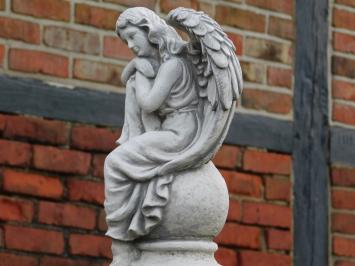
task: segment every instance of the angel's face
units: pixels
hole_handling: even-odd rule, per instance
[[[120,35],[123,40],[127,42],[128,46],[137,56],[142,57],[150,57],[155,54],[156,54],[156,47],[155,47],[150,43],[148,39],[147,32],[140,28],[133,25],[129,25],[120,31]]]

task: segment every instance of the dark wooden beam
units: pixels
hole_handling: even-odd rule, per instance
[[[113,126],[122,126],[123,122],[124,104],[124,96],[117,93],[110,93],[85,89],[81,88],[70,89],[62,87],[48,85],[42,81],[29,79],[17,78],[0,75],[0,111],[12,113],[35,115],[47,118],[91,124]]]
[[[108,93],[80,88],[70,89],[49,85],[41,81],[20,78],[16,78],[0,75],[0,111],[12,113],[26,114],[55,119],[106,126],[122,127],[124,119],[124,94],[114,93]],[[292,126],[291,122],[257,115],[236,114],[227,137],[225,143],[237,145],[246,145],[263,148],[280,152],[291,153],[292,149]]]
[[[328,59],[327,54],[328,32],[328,0],[296,0],[296,33],[294,111],[294,135],[293,158],[294,190],[294,266],[327,266],[329,253],[328,246],[328,186],[329,172],[328,168],[329,158],[329,133],[328,110]]]
[[[242,114],[237,113],[234,118],[231,125],[227,136],[224,143],[234,144],[237,145],[259,147],[274,151],[288,153],[292,153],[292,140],[293,142],[292,122],[258,115]]]

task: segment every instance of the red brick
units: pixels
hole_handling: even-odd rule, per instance
[[[290,0],[246,0],[247,4],[253,5],[258,7],[274,11],[279,12],[280,12],[292,15],[293,13],[294,1]]]
[[[4,130],[6,125],[6,117],[7,116],[0,114],[0,133],[3,133]]]
[[[292,20],[280,18],[278,17],[270,16],[269,20],[268,29],[268,33],[275,36],[286,39],[293,40],[294,38],[294,24]]]
[[[3,230],[4,229],[0,228],[0,247],[4,247],[4,239],[3,241],[4,237],[3,238],[4,235]]]
[[[82,152],[70,150],[66,150],[52,147],[35,145],[34,148],[34,158],[33,162],[35,167],[39,169],[59,172],[63,173],[67,173],[85,175],[87,174],[90,166],[91,156],[92,155]]]
[[[353,12],[349,12],[349,11],[336,8],[333,11],[333,26],[340,28],[343,28],[351,30],[355,30],[355,13]]]
[[[289,180],[283,178],[279,178],[275,177],[276,178],[267,178],[266,181],[266,188],[265,186],[266,194],[266,198],[270,200],[275,200],[290,201],[291,191],[291,184]]]
[[[207,2],[197,1],[198,6],[198,10],[202,11],[208,15],[209,16],[213,18],[214,18],[215,12],[215,7],[214,2],[210,2],[210,3]],[[235,1],[239,1],[241,0],[237,0]]]
[[[68,77],[68,58],[62,56],[40,51],[31,50],[15,49],[10,49],[9,58],[9,68],[12,70],[31,73],[36,73],[61,77]]]
[[[92,165],[92,174],[93,176],[103,178],[104,176],[104,171],[103,173],[104,166],[104,162],[107,155],[99,154],[95,154],[93,158]]]
[[[64,249],[64,240],[62,232],[31,228],[21,227],[17,226],[5,225],[5,244],[6,248],[27,251],[38,252],[42,252],[55,254],[59,254],[63,253]]]
[[[91,235],[71,234],[69,238],[69,244],[70,254],[76,255],[80,255],[98,257],[103,257],[110,258],[112,257],[111,252],[111,240],[107,237]]]
[[[332,70],[333,74],[337,74],[338,75],[347,77],[355,79],[355,60],[353,60],[349,58],[343,57],[333,56],[332,61]]]
[[[236,48],[236,54],[238,55],[242,55],[243,49],[243,36],[241,35],[229,32],[227,32],[228,38],[232,41]]]
[[[87,60],[82,60],[78,59],[74,61],[74,74],[73,72],[74,78],[78,79],[102,83],[106,83],[117,86],[122,86],[120,75],[121,77],[122,66],[118,65],[104,63]]]
[[[7,221],[8,221],[31,222],[33,218],[33,203],[29,201],[14,198],[0,197],[0,220]]]
[[[343,123],[351,125],[355,125],[355,107],[334,103],[333,106],[332,113],[333,120]]]
[[[289,207],[270,204],[264,203],[257,203],[247,202],[243,204],[243,222],[250,224],[255,224],[269,226],[273,226],[287,228],[291,228],[292,218],[292,212]]]
[[[39,44],[40,42],[40,28],[38,24],[37,24],[22,20],[3,17],[0,17],[0,25],[2,25],[0,29],[0,37],[2,37],[8,39],[13,39],[22,41],[35,44]]]
[[[332,204],[333,208],[344,209],[355,209],[355,191],[351,191],[338,189],[333,189],[332,192]]]
[[[235,200],[230,200],[229,204],[229,208],[228,212],[227,221],[241,221],[241,203]]]
[[[355,266],[355,262],[347,261],[336,261],[334,265],[337,266]]]
[[[54,26],[46,26],[44,29],[44,43],[48,46],[74,52],[90,54],[98,55],[100,52],[100,38],[98,34],[74,30],[66,28]]]
[[[247,30],[259,32],[265,32],[266,19],[264,15],[250,11],[242,9],[234,8],[229,6],[225,6],[217,5],[216,8],[216,13],[215,17],[217,21],[221,24],[227,25]]]
[[[333,48],[338,51],[355,54],[355,36],[350,35],[343,33],[334,32],[333,37]]]
[[[254,197],[261,197],[261,192],[262,182],[260,177],[255,175],[226,171],[222,171],[222,175],[224,176],[228,189],[230,193]]]
[[[292,79],[293,73],[291,69],[277,68],[279,67],[273,67],[269,66],[267,70],[267,80],[269,85],[275,86],[279,86],[284,87],[291,88],[292,84]]]
[[[96,222],[96,214],[95,210],[90,208],[77,206],[72,204],[66,204],[47,202],[40,202],[39,207],[39,222],[47,224],[57,225],[61,225],[80,228],[89,229],[94,229]]]
[[[56,20],[60,20],[69,21],[70,15],[70,5],[69,1],[63,0],[13,0],[12,5],[12,10],[17,13],[28,15],[36,17],[44,18]]]
[[[265,60],[279,62],[291,65],[293,59],[293,55],[292,44],[286,43],[270,40],[252,37],[245,37],[244,50],[245,55]]]
[[[244,89],[242,96],[242,103],[243,107],[250,109],[261,110],[273,113],[286,114],[290,113],[292,109],[292,98],[290,95],[286,94],[267,91],[255,89]]]
[[[288,155],[279,154],[268,152],[253,150],[246,150],[244,154],[244,169],[256,172],[280,174],[289,175],[291,171],[291,157]]]
[[[286,231],[273,229],[269,229],[268,231],[267,229],[267,245],[269,249],[284,250],[290,251],[292,248],[292,236],[290,232],[291,231]]]
[[[104,39],[104,43],[103,54],[105,57],[121,59],[126,60],[131,60],[134,56],[133,52],[128,48],[127,44],[122,41],[121,39],[117,37],[105,36]]]
[[[105,2],[115,3],[117,4],[126,6],[131,7],[135,7],[136,5],[137,4],[133,2],[130,0],[102,0]],[[139,6],[148,8],[153,10],[155,7],[156,0],[140,0],[139,2]]]
[[[331,175],[332,183],[333,185],[346,186],[355,186],[355,168],[349,168],[333,167],[331,170]]]
[[[261,233],[259,228],[231,223],[226,223],[223,229],[215,239],[216,243],[227,245],[232,245],[236,246],[241,247],[256,249],[260,248],[260,243]]]
[[[0,45],[0,67],[3,66],[5,55],[5,47],[4,45]]]
[[[227,266],[237,266],[238,264],[237,257],[237,253],[233,250],[221,247],[216,251],[215,256],[215,258],[220,265]]]
[[[355,102],[355,85],[354,83],[350,83],[343,81],[337,80],[333,80],[332,85],[332,90],[333,98],[347,100]]]
[[[116,146],[115,142],[118,138],[118,134],[109,129],[84,126],[75,126],[72,130],[71,146],[78,149],[87,150],[101,151],[106,152],[112,151]]]
[[[240,165],[240,161],[242,156],[242,152],[241,151],[238,147],[229,145],[223,145],[219,150],[215,156],[213,160],[213,163],[218,167],[230,168],[234,168],[239,165]]]
[[[0,257],[1,265],[4,266],[37,266],[37,259],[34,257],[20,255],[7,253],[0,253]]]
[[[194,0],[161,0],[160,3],[160,8],[162,12],[167,13],[173,9],[177,8],[178,7],[183,7],[192,8],[196,10],[198,9],[198,1]]]
[[[76,4],[75,11],[75,22],[81,24],[90,25],[96,27],[106,29],[113,30],[115,29],[116,21],[119,15],[119,12],[113,10],[96,7],[85,4]]]
[[[240,259],[241,266],[291,266],[292,263],[290,255],[280,254],[265,253],[250,251],[241,251],[239,257],[239,261]]]
[[[344,213],[335,213],[333,214],[332,215],[332,224],[331,222],[332,230],[333,232],[337,232],[351,234],[355,234],[355,215]]]
[[[242,70],[243,80],[246,81],[256,83],[262,83],[262,84],[266,83],[266,76],[267,78],[266,71],[266,65],[258,62],[240,61],[241,66]]]
[[[107,231],[106,214],[104,210],[102,210],[104,209],[100,210],[98,220],[98,229],[101,231],[107,232],[105,231]]]
[[[28,144],[15,141],[1,140],[0,138],[0,164],[4,164],[16,166],[25,166],[29,165],[31,158],[31,145]]]
[[[41,175],[15,171],[11,170],[5,170],[3,174],[3,188],[5,191],[26,194],[30,195],[46,197],[51,198],[60,198],[63,193],[63,186],[59,178],[54,178],[46,176]]]
[[[355,7],[355,2],[352,0],[337,0],[334,2],[341,4],[347,5]]]
[[[97,262],[90,260],[92,261],[87,260],[77,259],[69,258],[71,259],[66,258],[56,257],[43,256],[45,257],[41,257],[40,264],[39,266],[103,266],[104,264]]]
[[[103,183],[95,182],[91,181],[77,180],[70,180],[68,184],[68,195],[70,200],[74,200],[83,201],[89,202],[102,205],[104,201],[104,187]]]
[[[333,237],[333,243],[332,241],[333,247],[333,254],[340,256],[344,256],[355,257],[355,239],[346,238],[338,236],[334,236],[336,237]]]
[[[37,118],[33,118],[20,116],[6,116],[6,126],[4,132],[4,136],[11,138],[24,138],[28,140],[32,140],[40,142],[54,144],[58,144],[62,145],[66,143],[68,136],[67,127],[64,122],[56,121],[51,121]]]

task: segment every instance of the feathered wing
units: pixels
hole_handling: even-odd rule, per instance
[[[187,32],[190,38],[189,51],[192,62],[196,69],[198,81],[200,97],[207,97],[214,110],[219,106],[224,110],[230,109],[234,101],[240,97],[242,90],[242,74],[240,65],[235,53],[235,47],[233,43],[227,36],[218,23],[204,13],[190,9],[180,7],[171,11],[168,16],[168,23]]]
[[[242,91],[242,76],[240,64],[235,54],[235,47],[221,28],[215,21],[202,12],[198,12],[194,10],[185,8],[178,8],[169,12],[168,19],[169,24],[184,30],[189,34],[190,40],[188,52],[192,63],[195,67],[197,78],[198,91],[200,99],[200,104],[201,124],[197,133],[194,141],[188,150],[167,163],[160,167],[158,173],[164,175],[189,168],[196,167],[208,162],[218,150],[226,136],[231,122],[234,116],[235,102],[240,96]]]

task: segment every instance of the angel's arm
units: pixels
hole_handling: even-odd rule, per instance
[[[138,103],[141,107],[143,109],[148,112],[152,112],[156,110],[163,104],[165,100],[168,96],[173,85],[178,81],[181,76],[182,72],[182,66],[178,59],[170,59],[162,64],[159,69],[158,73],[152,86],[150,81],[141,72],[137,71],[136,76],[136,95]]]

